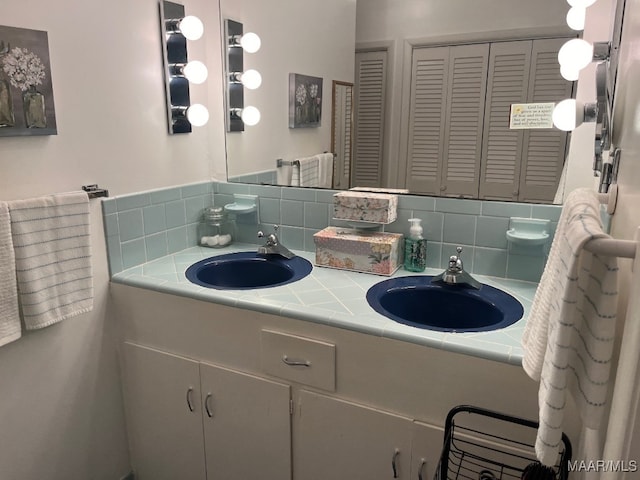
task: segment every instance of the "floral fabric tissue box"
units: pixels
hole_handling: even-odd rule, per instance
[[[386,224],[394,222],[397,217],[397,212],[398,196],[394,194],[375,193],[362,191],[345,191],[333,195],[334,203],[334,212],[333,217],[340,220]]]
[[[365,232],[354,229],[339,227],[328,227],[314,234],[314,240],[316,247],[316,265],[348,270],[385,275],[392,275],[402,263],[403,255],[403,234],[376,232]]]

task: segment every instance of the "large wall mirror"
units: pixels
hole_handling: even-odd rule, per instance
[[[492,0],[491,5],[475,0],[442,1],[434,0],[326,0],[319,2],[292,0],[221,0],[222,18],[243,22],[244,30],[257,33],[263,41],[259,52],[245,55],[244,68],[260,70],[263,80],[261,88],[245,91],[245,103],[261,110],[261,122],[240,132],[227,132],[227,170],[229,182],[289,185],[291,176],[285,170],[297,161],[326,151],[336,154],[331,188],[373,187],[405,189],[416,194],[526,202],[552,203],[569,149],[570,135],[553,129],[508,131],[508,115],[510,103],[555,102],[573,95],[574,85],[560,77],[556,54],[563,41],[577,34],[566,26],[567,3],[554,0],[528,1]],[[315,125],[304,128],[290,128],[289,111],[296,97],[290,82],[290,74],[322,78],[321,116]]]

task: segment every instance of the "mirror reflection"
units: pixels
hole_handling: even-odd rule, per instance
[[[334,153],[332,188],[373,187],[405,189],[417,194],[544,203],[553,202],[569,145],[567,134],[554,129],[508,130],[509,108],[512,103],[553,102],[573,96],[573,85],[560,77],[556,56],[560,46],[575,33],[566,26],[567,4],[553,0],[538,2],[495,0],[488,9],[486,3],[472,0],[449,2],[414,0],[326,0],[319,4],[299,1],[221,0],[222,18],[241,21],[247,30],[259,33],[263,46],[257,54],[245,54],[244,68],[260,70],[264,81],[258,90],[244,90],[246,104],[255,105],[261,112],[261,122],[240,132],[227,132],[227,169],[229,181],[290,185],[289,175],[280,166],[296,168],[295,163],[328,152]],[[316,125],[305,128],[290,128],[290,110],[296,106],[296,92],[289,80],[290,74],[322,78],[322,86],[321,115]],[[348,91],[351,97],[349,107],[344,94]]]

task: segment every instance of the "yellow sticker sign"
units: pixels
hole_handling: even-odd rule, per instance
[[[552,116],[555,103],[525,103],[523,104],[512,104],[510,112],[510,120],[509,129],[525,129],[548,128],[553,128]]]

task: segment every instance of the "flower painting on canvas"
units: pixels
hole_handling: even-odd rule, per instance
[[[322,103],[322,78],[290,73],[289,78],[289,128],[314,127],[318,127],[321,125]]]
[[[47,32],[0,25],[0,136],[55,135],[57,131],[51,77]]]

